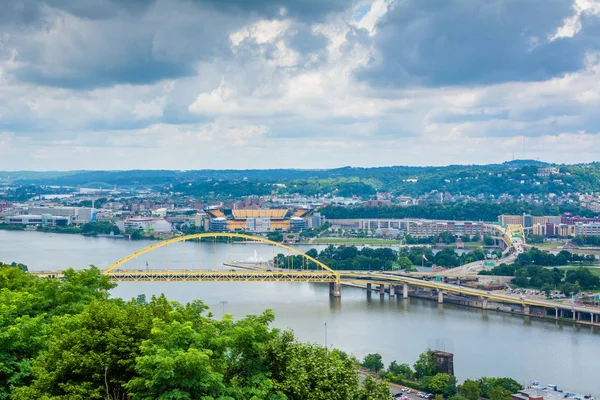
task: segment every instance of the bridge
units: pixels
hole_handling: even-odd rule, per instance
[[[596,310],[583,307],[576,307],[553,302],[515,297],[438,281],[420,279],[406,275],[388,272],[342,271],[333,270],[322,262],[298,250],[281,243],[272,241],[266,238],[236,233],[212,232],[177,237],[156,243],[141,249],[117,261],[105,269],[102,273],[115,282],[292,282],[328,283],[331,297],[341,297],[341,284],[352,284],[364,286],[370,293],[372,285],[378,285],[380,293],[388,292],[392,295],[401,295],[406,299],[409,295],[409,288],[425,288],[437,294],[439,303],[444,301],[444,294],[453,294],[472,297],[481,301],[482,308],[488,308],[488,302],[517,305],[522,308],[524,314],[529,314],[531,307],[536,307],[554,311],[556,318],[568,314],[574,317],[588,314],[592,323],[600,323],[600,309]],[[186,241],[206,239],[231,241],[235,240],[253,243],[265,243],[287,251],[296,257],[296,262],[289,257],[275,257],[273,264],[263,269],[252,270],[222,269],[201,270],[197,269],[173,269],[125,268],[126,263],[143,255],[163,247]],[[60,277],[61,271],[40,271],[31,273],[43,277]],[[507,228],[505,233],[513,239],[514,231]],[[517,241],[512,245],[520,246],[523,241]]]

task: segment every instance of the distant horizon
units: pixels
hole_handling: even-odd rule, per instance
[[[551,166],[587,165],[596,163],[600,161],[585,162],[577,163],[556,163],[539,160],[529,159],[517,159],[496,163],[490,163],[484,164],[480,163],[466,164],[425,165],[409,165],[405,164],[370,166],[360,166],[346,165],[337,167],[325,168],[296,168],[292,167],[264,168],[207,168],[187,169],[167,168],[149,169],[143,168],[121,169],[83,169],[61,170],[0,170],[0,173],[17,173],[21,172],[32,173],[58,173],[81,172],[116,172],[139,171],[158,171],[181,172],[204,171],[260,171],[283,170],[308,171],[323,171],[343,169],[347,168],[356,169],[398,168],[441,168],[459,166],[470,167],[500,165],[504,165],[512,163],[521,163],[525,164],[530,162],[532,164],[538,163]]]

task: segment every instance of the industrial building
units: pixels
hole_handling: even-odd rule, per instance
[[[47,226],[52,227],[63,226],[68,226],[70,222],[69,218],[65,216],[55,216],[48,214],[37,215],[35,214],[23,214],[25,215],[10,216],[6,217],[5,222],[9,224],[32,226]]]
[[[230,210],[210,207],[205,210],[208,220],[208,230],[215,232],[232,232],[239,231],[259,233],[265,233],[277,231],[288,232],[296,232],[304,230],[309,227],[309,220],[312,225],[321,221],[320,217],[314,220],[310,218],[313,209],[304,209],[290,210],[286,208],[268,209],[234,209]]]
[[[69,221],[69,224],[84,224],[96,220],[96,209],[88,207],[29,207],[27,212],[31,215],[50,215],[54,217],[67,217]]]

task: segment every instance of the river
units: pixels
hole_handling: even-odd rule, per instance
[[[215,316],[220,317],[224,311],[237,317],[259,313],[268,308],[274,309],[276,317],[275,326],[284,329],[293,329],[298,339],[336,346],[361,358],[368,353],[381,353],[386,364],[393,360],[411,365],[428,346],[455,353],[455,372],[459,380],[484,376],[510,376],[524,384],[534,379],[546,384],[552,383],[567,389],[600,395],[600,380],[598,376],[600,345],[600,329],[566,324],[462,307],[416,299],[402,300],[374,295],[368,300],[364,290],[343,286],[341,300],[330,300],[326,285],[298,283],[122,283],[111,294],[127,299],[143,294],[149,295],[164,293],[168,298],[183,302],[200,299],[210,306]],[[84,268],[90,263],[102,268],[152,242],[134,241],[32,232],[0,231],[0,260],[4,262],[20,262],[29,266],[30,270],[62,269],[66,267]],[[206,243],[178,243],[147,254],[132,262],[132,268],[166,268],[218,268],[223,261],[246,261],[270,258],[279,252],[269,245]],[[324,246],[296,246],[300,251]]]

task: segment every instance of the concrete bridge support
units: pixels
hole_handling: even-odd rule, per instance
[[[403,297],[404,299],[408,299],[408,288],[409,288],[407,283],[404,283],[403,286]]]
[[[329,285],[329,291],[330,297],[341,297],[341,284],[338,282],[330,282]]]
[[[443,291],[439,290],[438,293],[438,303],[441,304],[444,302],[443,297]]]
[[[487,310],[488,308],[488,299],[486,298],[484,298],[482,302],[482,309]]]
[[[379,287],[380,296],[384,296],[385,294],[385,286],[384,284],[380,284]]]
[[[528,305],[524,305],[523,309],[523,313],[526,315],[530,315],[530,306]]]
[[[559,317],[559,310],[557,307],[555,310],[555,319],[557,320]]]
[[[394,285],[390,285],[389,289],[389,293],[390,297],[394,297],[396,295],[395,291],[395,287]]]
[[[371,295],[372,289],[372,285],[371,283],[367,283],[366,288],[368,296],[369,295]]]

